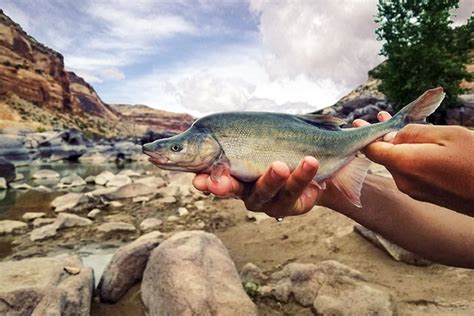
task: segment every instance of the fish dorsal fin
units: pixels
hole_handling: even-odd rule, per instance
[[[343,120],[339,118],[332,116],[328,115],[310,114],[305,114],[303,115],[296,115],[296,117],[304,121],[305,122],[320,128],[331,130],[339,130],[341,125],[343,125],[347,123]]]
[[[367,173],[367,171],[371,163],[367,158],[363,157],[355,157],[350,163],[346,165],[335,174],[331,179],[331,181],[344,196],[349,199],[351,203],[358,207],[362,207],[360,199],[361,191],[363,183]]]

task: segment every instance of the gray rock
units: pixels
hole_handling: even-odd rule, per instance
[[[117,190],[116,191],[106,195],[107,198],[113,200],[132,198],[138,196],[150,195],[154,193],[155,189],[144,184],[138,183],[131,183],[121,187]]]
[[[175,197],[171,196],[166,196],[168,197],[165,197],[157,199],[157,202],[163,204],[173,204],[177,202],[177,199]]]
[[[338,279],[338,282],[326,283],[322,285],[316,298],[313,303],[313,308],[318,315],[374,315],[389,316],[394,314],[394,307],[390,295],[382,291],[361,282],[357,282],[350,279]]]
[[[159,247],[152,251],[145,270],[141,287],[142,300],[147,309],[149,315],[257,315],[256,307],[245,292],[234,264],[229,255],[227,250],[220,240],[214,235],[200,231],[187,231],[176,234],[162,243]]]
[[[155,218],[147,218],[141,222],[139,226],[141,231],[148,232],[153,230],[157,230],[163,223],[163,221],[159,219]]]
[[[175,222],[179,220],[179,218],[177,216],[173,215],[169,216],[167,218],[168,223],[169,222]]]
[[[14,181],[16,181],[14,182],[20,181],[25,179],[25,176],[21,173],[16,173]]]
[[[12,234],[19,234],[23,233],[27,230],[28,226],[26,223],[20,221],[10,220],[4,220],[0,221],[0,237],[1,235]]]
[[[53,179],[58,178],[60,177],[59,173],[58,173],[55,171],[47,169],[43,169],[34,173],[32,177],[34,178],[32,179]]]
[[[114,208],[122,207],[124,205],[121,202],[117,201],[112,201],[107,204]]]
[[[86,226],[92,224],[92,222],[90,219],[84,218],[74,214],[66,213],[60,213],[54,223],[57,227],[57,229],[70,228],[68,227]]]
[[[375,233],[359,224],[355,224],[354,227],[354,231],[358,233],[366,239],[390,255],[394,260],[405,263],[418,266],[428,266],[432,264],[432,262],[417,255],[391,242],[380,235]]]
[[[151,176],[153,177],[148,177],[135,180],[134,179],[134,183],[140,183],[145,184],[156,189],[157,188],[165,187],[166,183],[162,178],[157,178],[159,177]]]
[[[95,183],[99,185],[105,186],[107,182],[111,180],[114,176],[114,175],[112,172],[108,171],[103,171],[103,172],[96,176],[95,179]]]
[[[94,183],[95,183],[95,179],[96,177],[92,175],[88,176],[83,180],[85,180],[87,184]]]
[[[127,169],[121,171],[117,174],[120,175],[124,175],[130,177],[140,177],[141,175],[142,174],[138,172],[133,170]]]
[[[259,224],[264,220],[271,218],[271,217],[266,214],[262,212],[257,212],[247,211],[247,215],[246,216],[248,220],[254,221],[258,224]]]
[[[54,208],[55,212],[62,212],[69,209],[72,209],[83,203],[85,203],[88,201],[88,197],[85,194],[81,193],[67,193],[67,194],[60,196],[56,198],[51,202],[51,206]]]
[[[95,219],[101,212],[100,210],[96,208],[96,209],[91,210],[87,215],[88,218]]]
[[[194,205],[198,211],[202,211],[205,210],[205,201],[197,201],[193,203],[195,204]]]
[[[268,279],[266,275],[264,274],[263,273],[259,267],[252,263],[246,263],[242,268],[240,275],[242,282],[251,282],[259,284],[263,281]]]
[[[106,233],[125,232],[135,232],[136,230],[135,226],[129,223],[123,222],[111,222],[107,223],[104,223],[97,227],[98,232]]]
[[[35,218],[37,219],[33,220],[33,226],[34,228],[38,228],[48,224],[50,224],[54,223],[55,219],[56,218]]]
[[[45,192],[47,193],[52,192],[52,189],[49,188],[43,185],[38,185],[40,186],[34,187],[31,189],[37,191],[41,192]]]
[[[86,196],[91,197],[97,197],[104,196],[108,194],[110,194],[116,191],[119,188],[113,187],[110,187],[106,188],[101,188],[85,193]]]
[[[43,217],[46,215],[44,212],[27,212],[23,214],[22,219],[26,221],[33,221],[35,219]]]
[[[97,164],[106,162],[109,158],[108,156],[98,152],[88,152],[84,154],[79,158],[79,160],[80,162],[85,163]]]
[[[15,173],[16,168],[14,164],[6,159],[0,156],[0,174],[8,183],[14,181],[16,177],[16,171]]]
[[[105,302],[114,303],[118,301],[132,286],[136,284],[142,279],[143,273],[151,251],[157,247],[162,240],[162,234],[159,232],[152,232],[142,236],[130,244],[120,247],[114,254],[110,262],[107,266],[102,276],[98,286],[98,290],[101,301]]]
[[[32,187],[26,183],[21,183],[11,182],[13,183],[9,183],[10,188],[14,189],[15,190],[28,190],[32,189]]]
[[[0,178],[0,190],[6,190],[7,188],[7,182],[5,178],[1,177]]]
[[[109,180],[106,184],[107,187],[121,187],[132,182],[130,178],[128,176],[124,175],[115,175],[114,177]]]
[[[51,224],[45,225],[35,229],[30,233],[30,240],[33,241],[40,241],[53,237],[57,235],[57,226],[54,222]]]
[[[81,178],[81,177],[74,173],[71,174],[61,179],[57,185],[59,189],[67,188],[78,187],[86,185],[86,184],[85,180]]]
[[[0,157],[2,157],[16,166],[28,165],[31,161],[28,151],[23,145],[17,136],[8,135],[4,135],[0,134]]]
[[[38,149],[40,153],[42,158],[48,158],[53,161],[62,160],[76,160],[85,153],[87,152],[86,144],[87,142],[83,135],[79,131],[72,129],[65,131],[52,135],[47,139],[43,141],[38,144]]]
[[[36,258],[25,259],[20,261],[10,261],[0,262],[0,282],[1,286],[0,297],[0,315],[89,315],[93,286],[93,273],[92,269],[83,265],[80,257],[70,256],[58,256],[60,257]],[[66,267],[78,269],[78,273],[74,276],[65,271]]]
[[[139,197],[134,197],[132,200],[133,203],[141,203],[150,201],[151,198],[148,196],[137,196]]]

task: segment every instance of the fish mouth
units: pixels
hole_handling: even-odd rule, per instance
[[[169,160],[167,157],[156,152],[145,150],[142,152],[150,157],[149,160],[152,164],[159,166],[165,165]]]

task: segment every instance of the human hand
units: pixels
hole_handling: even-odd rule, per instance
[[[375,162],[383,165],[390,171],[399,190],[418,200],[429,202],[463,212],[474,213],[474,165],[473,161],[474,153],[474,132],[460,126],[438,126],[410,124],[405,127],[396,134],[390,142],[374,142],[366,147],[365,152],[368,158]],[[357,119],[353,125],[360,126],[368,123]],[[382,114],[382,121],[391,117],[386,114]]]
[[[320,192],[316,185],[312,184],[312,180],[317,172],[319,165],[316,159],[312,157],[305,157],[294,171],[290,172],[289,166],[281,162],[273,162],[264,174],[256,182],[250,183],[243,183],[230,176],[222,176],[218,182],[212,180],[208,174],[198,174],[193,181],[195,188],[201,191],[207,191],[219,196],[227,197],[232,196],[240,197],[244,202],[247,209],[253,211],[264,212],[270,216],[277,218],[303,214],[309,211],[314,205],[320,196]]]

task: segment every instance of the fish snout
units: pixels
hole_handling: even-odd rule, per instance
[[[145,154],[149,154],[154,151],[156,150],[156,145],[155,147],[154,143],[147,143],[143,145],[142,146],[142,152]]]

